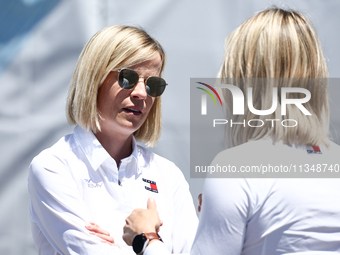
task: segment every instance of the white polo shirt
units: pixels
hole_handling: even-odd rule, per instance
[[[339,163],[340,147],[332,142],[329,148],[321,148],[321,153],[310,153],[308,147],[291,147],[280,142],[273,145],[272,139],[249,142],[224,151],[217,155],[212,164],[226,165],[238,162],[243,165],[251,165],[256,157],[256,162],[267,162],[267,158],[283,158],[277,164],[283,163],[289,165],[293,162],[303,162],[304,178],[247,178],[232,178],[206,179],[203,190],[202,206],[199,225],[191,253],[197,255],[216,254],[241,255],[268,255],[291,254],[312,255],[323,254],[340,254],[340,178]],[[311,169],[322,167],[319,171],[331,178],[307,178],[313,174]],[[327,170],[325,165],[317,166],[317,163],[327,163]],[[293,172],[286,177],[294,177]],[[297,165],[297,171],[301,168]],[[332,172],[328,170],[332,167]]]
[[[28,185],[30,196],[30,216],[33,237],[40,254],[134,254],[131,247],[128,247],[122,239],[123,229],[126,217],[136,208],[146,208],[147,200],[151,196],[155,198],[159,214],[163,224],[159,233],[163,239],[166,247],[171,253],[188,253],[190,249],[197,227],[197,218],[188,185],[181,171],[171,162],[136,144],[133,138],[133,151],[131,155],[121,161],[118,169],[115,161],[110,156],[92,133],[76,126],[73,134],[65,136],[50,148],[46,149],[33,159],[29,169]],[[102,243],[100,239],[90,234],[85,226],[89,221],[93,221],[109,232],[121,249]]]

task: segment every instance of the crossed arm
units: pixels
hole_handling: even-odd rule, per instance
[[[135,236],[141,233],[158,232],[163,223],[159,218],[159,213],[158,215],[156,204],[153,198],[149,198],[147,204],[147,209],[135,209],[126,219],[126,224],[124,227],[124,231],[123,238],[126,243],[131,246]],[[104,230],[94,223],[90,222],[91,225],[84,226],[90,231],[90,234],[95,235],[102,239],[102,242],[111,245],[115,245],[114,240],[110,235],[108,231]],[[202,198],[202,193],[198,197],[199,204],[198,207],[198,211],[201,212]],[[147,244],[150,245],[155,242],[159,242],[159,240],[152,240]],[[162,254],[166,255],[171,253],[164,250]],[[145,254],[153,255],[153,251],[149,251],[149,253],[145,252]],[[157,254],[160,254],[160,251],[157,251]]]

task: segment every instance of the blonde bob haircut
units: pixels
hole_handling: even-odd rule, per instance
[[[328,71],[319,40],[313,27],[306,17],[296,11],[279,9],[274,7],[258,13],[246,21],[226,38],[224,60],[218,73],[222,83],[227,83],[233,80],[235,85],[239,87],[243,92],[248,91],[248,87],[252,87],[253,103],[255,109],[268,109],[272,106],[273,87],[277,87],[277,110],[269,115],[256,115],[249,111],[248,107],[245,107],[245,115],[233,115],[231,118],[234,123],[252,119],[263,121],[264,125],[260,128],[251,127],[247,125],[233,125],[229,130],[229,146],[235,146],[253,140],[272,138],[274,143],[281,141],[289,145],[328,145],[329,115],[327,84]],[[307,117],[294,105],[287,105],[287,115],[281,115],[281,87],[295,87],[304,88],[310,91],[311,99],[303,105],[312,115]],[[282,127],[281,121],[292,119],[297,121],[298,125],[294,127]],[[225,102],[232,102],[231,92],[227,91],[222,91]],[[289,93],[288,98],[303,98],[302,93]],[[232,107],[231,105],[227,107],[227,114],[231,116]],[[273,125],[271,121],[264,120],[273,119],[279,120]],[[249,101],[245,93],[245,102]]]
[[[76,124],[87,130],[94,132],[101,131],[100,122],[100,116],[97,107],[97,97],[98,89],[112,70],[120,68],[126,68],[155,58],[159,54],[162,61],[160,68],[160,74],[163,72],[165,64],[165,54],[161,45],[143,30],[135,27],[117,25],[107,27],[101,30],[94,35],[84,47],[78,60],[68,93],[67,106],[67,117],[69,124],[74,125]],[[156,144],[161,134],[161,98],[157,96],[146,120],[143,124],[134,134],[137,141],[143,142],[148,146],[152,146]]]

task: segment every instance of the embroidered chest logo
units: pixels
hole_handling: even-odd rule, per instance
[[[95,183],[91,180],[93,179],[84,179],[84,180],[87,184],[89,188],[101,188],[103,186],[103,182]]]
[[[310,154],[322,154],[322,153],[319,146],[307,146],[307,153]]]
[[[148,184],[149,185],[145,186],[145,189],[150,191],[153,192],[158,193],[158,189],[156,183],[156,182],[142,178],[142,180]]]

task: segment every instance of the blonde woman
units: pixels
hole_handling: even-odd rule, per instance
[[[93,36],[83,49],[78,61],[69,90],[67,106],[67,117],[70,124],[75,125],[74,133],[61,138],[56,144],[40,153],[31,163],[28,180],[30,199],[30,215],[33,237],[40,254],[134,254],[131,248],[126,245],[122,237],[126,217],[136,208],[145,208],[149,197],[156,201],[159,214],[164,224],[157,236],[155,227],[150,230],[143,243],[143,249],[151,239],[163,239],[164,245],[171,253],[187,253],[192,243],[197,223],[197,219],[188,186],[181,171],[171,162],[138,145],[137,140],[150,146],[155,145],[161,134],[161,96],[167,85],[161,76],[165,63],[165,54],[160,44],[143,30],[127,26],[112,26],[103,29]]]
[[[306,178],[312,173],[305,168],[322,163],[333,164],[340,154],[339,146],[331,142],[328,137],[329,115],[327,83],[328,71],[319,41],[315,31],[306,17],[296,11],[271,8],[257,14],[246,21],[227,37],[225,56],[219,74],[222,84],[231,81],[247,95],[248,88],[252,86],[252,104],[256,110],[269,110],[276,98],[277,110],[268,115],[256,115],[246,107],[244,115],[232,115],[232,105],[227,110],[227,115],[235,122],[258,120],[254,127],[247,125],[233,125],[228,131],[228,141],[231,148],[224,151],[217,155],[212,164],[254,166],[270,162],[272,167],[288,166],[295,162],[301,162]],[[199,225],[191,254],[338,254],[340,250],[340,211],[340,183],[339,179],[267,178],[260,179],[250,178],[206,179],[203,191]],[[281,109],[281,103],[285,92],[284,88],[298,88],[310,91],[311,98],[300,106],[288,105],[286,115]],[[301,93],[289,93],[289,99],[301,99],[306,96]],[[225,102],[232,102],[230,93],[224,91]],[[274,86],[278,91],[273,100]],[[294,177],[294,173],[284,175]]]

